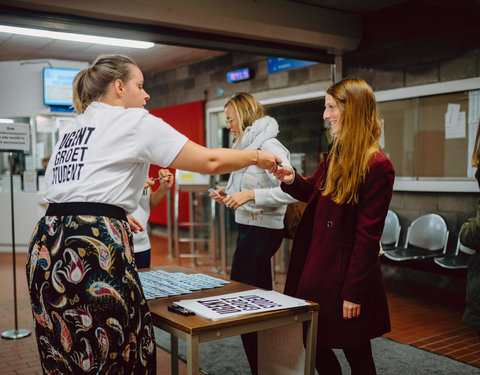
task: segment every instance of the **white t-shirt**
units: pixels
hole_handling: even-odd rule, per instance
[[[148,194],[142,194],[137,210],[131,215],[140,222],[144,229],[143,232],[133,233],[133,243],[134,253],[138,253],[147,250],[151,248],[151,246],[147,229],[149,216],[150,216],[150,188],[148,188],[144,191]]]
[[[186,143],[188,139],[161,119],[149,114],[147,110],[139,108],[126,108],[93,101],[87,108],[85,112],[74,119],[56,145],[45,174],[46,191],[43,199],[50,203],[73,202],[94,202],[111,204],[124,208],[128,215],[137,209],[148,172],[149,164],[154,164],[163,167],[168,167]]]

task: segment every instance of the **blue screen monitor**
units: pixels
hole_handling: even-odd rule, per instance
[[[58,106],[73,106],[73,80],[80,70],[80,69],[50,68],[43,68],[43,100],[45,105]]]

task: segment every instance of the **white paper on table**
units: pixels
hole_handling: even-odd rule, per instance
[[[183,300],[173,303],[194,312],[198,315],[214,321],[251,314],[284,309],[300,306],[308,305],[308,301],[288,296],[275,291],[269,291],[258,289],[254,289],[246,291],[196,299],[191,299]]]

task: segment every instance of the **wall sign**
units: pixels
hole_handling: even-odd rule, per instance
[[[227,72],[227,81],[231,83],[250,79],[252,78],[252,73],[251,69],[247,67],[248,68],[243,68],[238,70]]]
[[[30,147],[29,126],[28,124],[20,123],[0,123],[0,150],[5,151],[23,151],[28,152]]]
[[[316,62],[283,58],[269,57],[267,61],[268,67],[268,73],[270,74],[282,71],[298,68],[310,65],[316,64]]]

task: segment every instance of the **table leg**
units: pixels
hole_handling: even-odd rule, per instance
[[[199,375],[199,339],[198,335],[188,335],[186,340],[187,352],[187,375]]]
[[[178,360],[178,337],[177,337],[172,334],[170,334],[171,342],[171,374],[174,375],[178,375],[179,371]]]
[[[312,311],[312,318],[310,321],[306,321],[307,326],[306,339],[305,367],[304,375],[314,375],[315,371],[316,347],[317,335],[318,315],[318,311]]]

